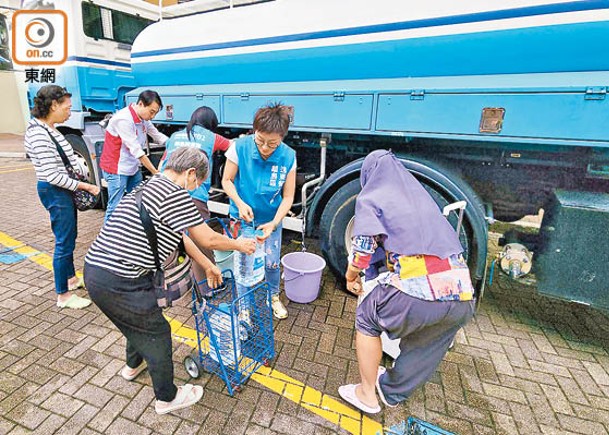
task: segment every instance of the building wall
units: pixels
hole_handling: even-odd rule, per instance
[[[0,95],[2,95],[2,116],[0,116],[0,133],[5,133],[20,134],[24,133],[26,124],[29,117],[29,109],[27,103],[27,88],[25,82],[25,75],[23,71],[0,71]]]

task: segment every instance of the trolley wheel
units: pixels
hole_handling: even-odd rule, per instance
[[[186,356],[183,361],[186,372],[194,379],[198,379],[201,375],[203,368],[200,363],[198,357]]]
[[[233,391],[236,393],[240,393],[242,389],[241,386],[237,385],[232,385],[233,387]]]
[[[267,358],[263,358],[262,364],[266,367],[270,367],[270,362]]]

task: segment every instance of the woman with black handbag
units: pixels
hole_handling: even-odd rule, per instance
[[[196,247],[195,243],[208,249],[235,250],[249,254],[255,251],[255,241],[251,239],[231,239],[214,231],[205,224],[188,191],[199,187],[207,177],[208,163],[206,155],[197,148],[180,148],[171,155],[162,173],[155,175],[144,185],[123,197],[95,240],[85,258],[84,276],[90,297],[126,338],[126,365],[120,372],[124,380],[131,381],[148,368],[156,398],[155,409],[158,414],[163,414],[190,406],[202,398],[203,387],[190,384],[175,387],[172,356],[171,329],[162,312],[161,306],[166,306],[163,298],[158,297],[164,282],[158,282],[160,265],[165,263],[164,272],[165,285],[169,282],[167,262],[182,242],[189,257],[203,268],[211,287],[217,287],[222,281],[221,271]]]
[[[39,89],[34,100],[34,106],[31,112],[33,117],[28,124],[24,141],[25,149],[35,168],[37,180],[37,189],[40,200],[50,215],[51,225],[55,238],[55,245],[53,257],[53,266],[57,306],[61,308],[81,309],[89,306],[92,301],[67,292],[83,286],[83,281],[75,276],[73,255],[77,233],[77,212],[72,193],[78,191],[87,192],[93,195],[99,195],[99,187],[71,177],[69,170],[78,165],[71,145],[55,126],[64,122],[71,116],[71,94],[64,88],[54,85],[48,85]]]

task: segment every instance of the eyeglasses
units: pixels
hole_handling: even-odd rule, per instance
[[[277,149],[281,144],[281,141],[263,141],[259,136],[255,135],[254,140],[257,146],[260,147],[266,147],[273,150]]]

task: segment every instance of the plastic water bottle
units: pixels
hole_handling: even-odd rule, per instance
[[[224,365],[233,366],[237,365],[241,356],[240,342],[237,330],[238,326],[236,321],[232,322],[232,317],[231,306],[227,303],[220,303],[216,310],[212,310],[209,320],[210,326],[216,340],[217,347],[214,346],[212,341],[210,341],[211,350],[210,355],[212,359],[219,363],[218,352]]]
[[[234,266],[233,270],[236,282],[246,287],[250,287],[264,279],[265,269],[264,265],[265,261],[264,243],[256,243],[256,251],[252,254],[247,254],[239,252],[235,252],[234,259]],[[248,223],[242,220],[241,229],[241,233],[240,237],[254,240],[257,234],[253,223]]]

